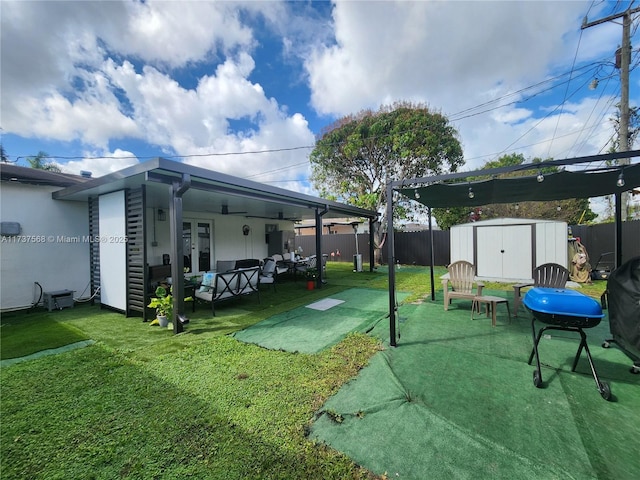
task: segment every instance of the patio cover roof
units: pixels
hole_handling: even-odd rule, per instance
[[[194,166],[161,158],[157,158],[116,172],[65,188],[52,194],[54,199],[84,201],[90,197],[128,188],[136,188],[142,184],[146,184],[147,206],[157,208],[168,208],[171,200],[167,186],[173,181],[180,182],[187,175],[190,179],[190,187],[183,196],[184,210],[279,220],[291,220],[314,219],[316,211],[325,212],[323,218],[359,217],[374,220],[378,217],[376,212],[256,182]]]

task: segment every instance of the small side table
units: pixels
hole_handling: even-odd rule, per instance
[[[473,320],[475,311],[480,311],[480,304],[485,304],[487,317],[491,313],[492,322],[492,326],[495,327],[496,325],[496,309],[497,305],[502,303],[506,305],[508,315],[509,323],[511,323],[510,310],[509,304],[507,299],[501,297],[493,296],[476,296],[473,300],[472,306],[471,319]]]

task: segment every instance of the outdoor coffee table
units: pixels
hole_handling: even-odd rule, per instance
[[[473,300],[472,306],[471,319],[473,320],[475,311],[480,312],[480,305],[485,303],[486,313],[488,317],[491,312],[492,322],[492,326],[495,327],[496,325],[496,309],[497,305],[502,303],[506,304],[509,321],[511,324],[510,309],[509,304],[507,299],[501,297],[493,296],[476,296]]]

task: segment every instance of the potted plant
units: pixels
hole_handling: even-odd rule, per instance
[[[173,300],[172,296],[167,289],[162,286],[158,286],[155,291],[156,297],[151,299],[148,307],[156,309],[156,317],[161,327],[168,327],[169,318],[173,318]]]
[[[307,290],[313,290],[315,287],[316,277],[317,279],[318,272],[317,268],[314,267],[310,267],[306,270],[305,275],[307,282]]]

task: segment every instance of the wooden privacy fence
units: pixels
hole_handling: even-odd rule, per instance
[[[571,226],[573,237],[579,237],[582,244],[586,247],[593,268],[601,255],[606,253],[615,251],[615,226],[612,222],[607,224]],[[427,230],[418,232],[395,232],[395,257],[401,264],[412,265],[430,265],[430,234]],[[323,254],[328,254],[330,260],[337,261],[353,262],[353,257],[356,252],[356,234],[332,234],[322,236]],[[623,262],[640,255],[640,221],[629,221],[622,224],[622,258]],[[450,256],[450,242],[449,231],[441,231],[437,230],[433,232],[434,242],[434,264],[440,266],[448,265],[451,261]],[[315,237],[311,235],[295,236],[295,244],[296,248],[301,246],[305,255],[315,254]],[[358,253],[362,255],[364,263],[369,263],[369,234],[357,234]],[[382,259],[384,264],[388,263],[386,243],[382,250]],[[608,261],[611,265],[614,260],[614,254],[602,257],[603,262]]]

